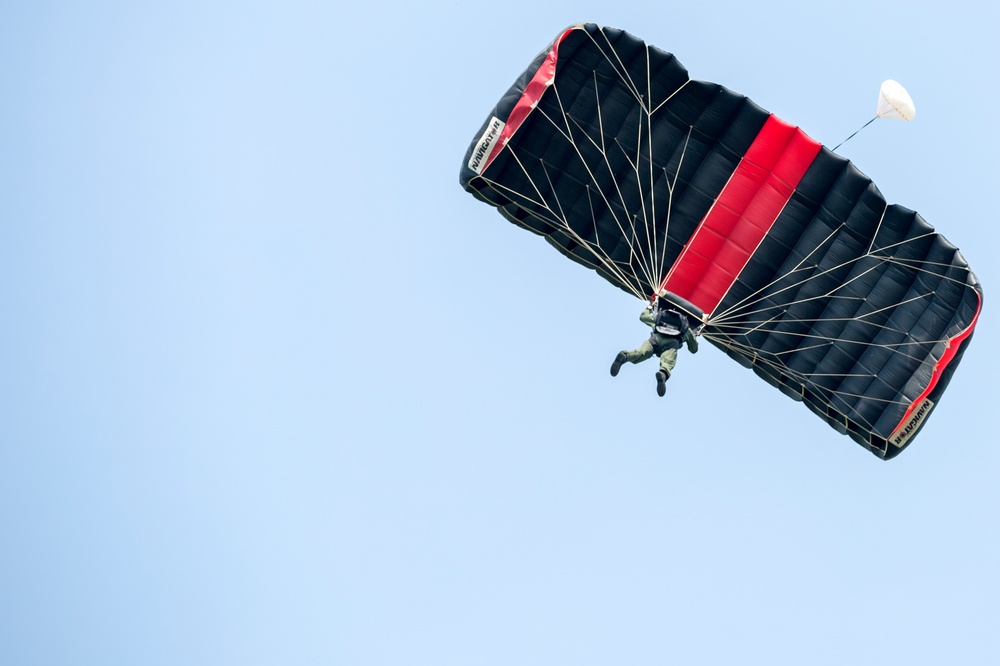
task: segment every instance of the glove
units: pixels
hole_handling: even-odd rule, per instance
[[[697,353],[698,349],[698,342],[695,336],[689,328],[685,335],[685,339],[687,346],[689,350],[692,354]]]

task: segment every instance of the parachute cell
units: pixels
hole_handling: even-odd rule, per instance
[[[881,458],[891,458],[911,442],[942,395],[970,340],[981,306],[981,287],[959,251],[912,210],[889,204],[871,181],[850,162],[744,97],[718,84],[693,80],[675,57],[617,29],[581,23],[566,30],[530,64],[495,107],[466,153],[459,178],[464,188],[518,226],[541,235],[565,256],[590,268],[621,289],[643,300],[663,287],[705,313],[704,336],[718,348]],[[894,112],[912,117],[914,107],[889,86]]]

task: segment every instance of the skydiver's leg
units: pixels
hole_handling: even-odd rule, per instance
[[[668,378],[676,364],[677,354],[677,350],[671,348],[662,352],[659,358],[659,365],[661,370],[666,372]]]
[[[644,361],[652,357],[654,352],[652,345],[647,338],[636,350],[622,352],[626,354],[626,360],[634,364]]]
[[[653,356],[654,351],[651,343],[647,338],[637,349],[629,351],[621,351],[616,357],[611,367],[611,375],[616,377],[623,363],[628,362],[635,364],[646,360]]]
[[[668,348],[661,353],[659,359],[659,369],[656,374],[657,386],[657,392],[660,397],[665,396],[665,383],[669,378],[676,363],[677,350],[673,348]]]

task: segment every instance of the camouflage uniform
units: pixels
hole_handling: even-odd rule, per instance
[[[678,349],[685,343],[692,354],[698,351],[698,343],[694,333],[688,323],[687,316],[665,304],[661,307],[659,301],[656,306],[646,308],[640,316],[640,321],[650,326],[653,330],[651,336],[636,349],[629,351],[623,351],[618,354],[611,368],[611,376],[616,376],[624,362],[639,363],[648,359],[655,355],[659,355],[659,370],[657,374],[657,392],[662,396],[665,391],[665,382],[669,377],[676,363]]]

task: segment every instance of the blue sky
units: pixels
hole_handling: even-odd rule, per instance
[[[0,662],[14,664],[766,664],[986,663],[1000,651],[999,455],[994,430],[997,337],[991,303],[999,141],[994,125],[997,13],[982,3],[771,3],[515,2],[336,6],[322,2],[7,3],[0,10],[0,332]],[[975,338],[944,399],[915,444],[894,461],[881,462],[706,344],[698,356],[682,355],[665,399],[656,397],[651,367],[627,368],[613,381],[606,370],[616,351],[645,337],[637,302],[464,193],[457,183],[462,155],[497,98],[561,29],[579,20],[621,27],[678,56],[694,77],[724,84],[832,146],[871,118],[880,81],[894,77],[914,95],[917,120],[876,122],[840,149],[894,202],[916,209],[961,249],[985,286],[986,304]]]

